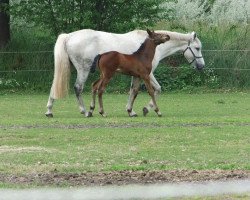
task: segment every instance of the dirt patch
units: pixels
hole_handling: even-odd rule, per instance
[[[33,147],[35,146],[27,147],[18,147],[3,145],[5,146],[0,146],[0,154],[5,153],[13,152],[17,153],[26,152],[52,152],[52,150],[49,150],[45,148],[41,147]],[[53,151],[55,151],[54,149]]]
[[[250,170],[163,170],[161,171],[115,171],[111,172],[91,173],[70,173],[66,174],[60,173],[35,174],[31,174],[22,176],[14,176],[10,175],[0,174],[0,182],[8,184],[20,184],[28,186],[31,185],[46,186],[50,185],[59,186],[92,186],[115,185],[140,184],[165,183],[192,182],[208,181],[217,180],[223,181],[230,180],[235,180],[250,179]]]
[[[154,123],[147,124],[141,123],[132,123],[130,124],[126,123],[118,124],[114,123],[110,123],[103,125],[95,125],[97,124],[89,125],[84,124],[68,125],[61,124],[53,125],[9,125],[11,126],[5,125],[0,125],[0,129],[6,130],[9,129],[36,129],[34,128],[41,129],[45,128],[64,129],[82,129],[103,128],[163,128],[190,127],[218,127],[233,126],[237,126],[246,127],[250,126],[250,123],[228,123],[223,122],[219,123],[186,123],[166,124],[165,125]]]

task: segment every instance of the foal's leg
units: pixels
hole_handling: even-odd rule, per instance
[[[145,83],[146,89],[147,87],[148,92],[152,99],[152,102],[153,106],[152,106],[159,117],[163,116],[162,115],[160,111],[159,110],[158,106],[157,106],[154,94],[154,90],[150,82],[150,81],[149,77],[147,77],[143,79]],[[145,113],[144,116],[146,116]]]
[[[150,82],[154,89],[154,94],[155,100],[161,92],[161,87],[160,85],[154,76],[152,72],[150,74]],[[148,112],[149,112],[152,107],[153,109],[153,100],[151,99],[148,105],[143,108],[143,112],[144,116],[146,116]]]
[[[93,83],[92,86],[92,99],[90,107],[90,111],[88,112],[87,117],[91,117],[93,116],[93,112],[95,108],[95,104],[96,96],[98,89],[102,80],[100,79],[99,79]]]
[[[127,106],[126,105],[126,109],[130,117],[135,117],[138,115],[133,111],[132,107],[133,109],[133,104],[138,94],[139,89],[140,85],[140,78],[136,77],[132,77],[130,91],[130,93]]]
[[[106,115],[104,111],[103,104],[102,96],[104,91],[105,91],[105,89],[107,85],[111,79],[112,75],[110,75],[110,76],[103,79],[99,86],[98,91],[99,108],[99,113],[104,117],[106,117]]]

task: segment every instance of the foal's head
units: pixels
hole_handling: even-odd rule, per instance
[[[162,33],[156,33],[153,31],[149,31],[151,30],[147,29],[147,33],[148,33],[150,39],[154,41],[155,45],[158,45],[170,40],[170,36],[166,34]]]

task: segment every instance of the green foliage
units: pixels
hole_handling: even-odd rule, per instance
[[[48,0],[44,1],[36,0],[21,0],[20,2],[16,2],[11,7],[11,13],[15,19],[23,18],[28,23],[44,27],[52,31],[56,35],[62,32],[70,32],[85,28],[91,28],[97,30],[117,32],[122,32],[135,29],[137,27],[141,27],[152,26],[159,18],[159,13],[161,10],[160,5],[163,0],[111,0],[109,1],[101,0]]]
[[[249,27],[235,26],[210,27],[205,24],[194,24],[186,29],[196,31],[203,44],[203,54],[206,65],[204,71],[199,71],[195,70],[190,66],[182,55],[178,55],[172,56],[164,60],[156,70],[155,75],[162,87],[162,91],[177,90],[192,90],[196,87],[203,86],[210,88],[249,88],[250,84],[249,80],[250,74],[249,68],[250,64],[249,55],[250,51],[229,51],[232,50],[249,49],[250,42],[249,33]],[[55,39],[50,36],[49,33],[45,32],[40,29],[29,28],[28,32],[19,28],[17,29],[12,29],[13,33],[12,42],[2,51],[16,51],[20,53],[0,54],[0,69],[6,71],[12,72],[1,72],[1,77],[6,80],[13,79],[20,83],[28,82],[28,87],[16,87],[16,90],[25,89],[29,89],[37,91],[49,91],[53,78],[54,61],[53,60],[53,47]],[[116,75],[106,89],[109,92],[128,92],[130,84],[130,76]],[[184,32],[179,26],[173,26],[178,23],[170,22],[172,23],[159,23],[155,29],[163,29],[175,31]],[[99,74],[97,71],[95,74],[90,74],[84,90],[90,91],[91,83],[98,78]],[[76,78],[76,71],[72,68],[71,87],[72,89]],[[207,50],[216,50],[216,49],[224,51],[204,51]],[[32,52],[37,50],[46,51],[44,52]],[[21,53],[23,51],[32,53]],[[33,71],[22,71],[24,70],[35,70]]]
[[[155,76],[162,87],[163,92],[164,91],[181,90],[192,90],[192,88],[206,85],[208,87],[213,88],[217,88],[218,86],[218,77],[215,75],[213,70],[206,70],[199,71],[186,64],[178,66],[179,67],[173,67],[166,64],[161,64],[157,69],[155,73]]]
[[[202,43],[202,52],[205,62],[204,76],[203,83],[206,86],[214,88],[249,88],[250,84],[249,77],[250,79],[250,58],[249,60],[250,52],[249,50],[250,46],[250,26],[240,24],[236,25],[222,24],[219,26],[214,26],[210,24],[203,22],[180,24],[179,21],[174,21],[170,22],[162,22],[157,25],[157,29],[161,28],[162,29],[175,31],[182,32],[191,31],[193,30],[197,32],[198,36]],[[171,60],[175,60],[179,61],[177,65],[173,62],[169,63],[170,66],[181,67],[186,61],[182,59],[181,61],[179,57],[175,57]]]
[[[0,78],[0,89],[15,89],[15,90],[20,88],[24,89],[22,88],[26,88],[28,87],[28,83],[26,82],[20,83],[18,82],[14,79],[8,79]]]
[[[249,59],[250,53],[249,49],[250,45],[250,26],[223,25],[219,27],[206,27],[205,25],[201,26],[200,31],[201,38],[204,44],[204,49],[212,50],[217,49],[222,50],[217,52],[210,51],[204,52],[204,54],[206,61],[206,68],[213,68],[216,75],[220,79],[218,79],[220,87],[230,87],[245,88],[250,86],[249,78],[250,74],[250,61]]]
[[[77,30],[83,28],[91,28],[115,32],[125,32],[129,30],[138,27],[142,28],[155,22],[159,16],[163,19],[163,15],[158,15],[161,11],[160,6],[153,7],[163,2],[150,0],[137,1],[133,0],[124,2],[124,0],[112,1],[97,0],[93,1],[63,1],[65,4],[60,4],[61,1],[49,0],[44,1],[32,0],[21,0],[20,3],[13,3],[11,9],[12,15],[12,40],[3,51],[13,51],[17,53],[0,54],[0,68],[1,72],[0,77],[5,80],[14,80],[21,85],[17,89],[27,89],[22,83],[28,83],[28,88],[38,91],[49,91],[52,82],[54,65],[53,56],[53,48],[56,38],[57,32]],[[195,87],[203,86],[211,88],[250,88],[250,73],[249,68],[250,64],[249,53],[250,42],[249,25],[243,24],[236,24],[222,23],[218,26],[207,21],[196,20],[193,16],[194,21],[176,20],[158,22],[154,27],[154,29],[175,31],[180,32],[187,32],[196,31],[202,42],[203,48],[203,54],[206,65],[204,71],[200,72],[193,69],[187,63],[183,56],[172,56],[164,61],[156,70],[156,78],[162,86],[162,90],[191,90]],[[107,89],[108,92],[124,92],[128,91],[130,84],[130,77],[118,75],[113,78]],[[85,90],[90,91],[91,84],[100,75],[96,73],[90,75],[86,84]],[[72,89],[76,76],[76,71],[72,68],[71,87]],[[53,16],[57,20],[55,24],[53,21]],[[246,51],[230,51],[232,50],[248,50]],[[221,51],[208,51],[210,50],[223,50]],[[24,18],[24,22],[19,19]],[[52,30],[55,34],[50,34]],[[52,7],[47,6],[50,3]]]
[[[196,72],[196,71],[188,66],[184,66],[176,68],[174,68],[170,66],[159,66],[159,68],[157,69],[155,74],[156,78],[159,82],[162,87],[162,90],[165,91],[177,90],[186,88],[188,86],[200,86],[202,82],[201,83],[201,78],[198,73],[198,76]]]

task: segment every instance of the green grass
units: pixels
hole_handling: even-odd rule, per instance
[[[250,196],[250,194],[247,194],[243,195],[221,195],[217,196],[203,197],[192,197],[182,198],[178,198],[180,200],[239,200],[237,199],[242,200],[249,200]],[[172,198],[172,200],[176,200],[177,198]]]
[[[250,169],[250,103],[250,94],[246,93],[194,94],[163,94],[158,101],[160,109],[164,115],[161,119],[153,112],[146,117],[142,117],[141,108],[147,103],[149,96],[143,93],[138,96],[135,107],[140,115],[136,118],[129,118],[125,110],[127,95],[104,94],[104,105],[108,114],[108,118],[102,118],[96,110],[93,118],[85,118],[80,115],[77,108],[75,97],[71,95],[65,99],[56,101],[54,108],[54,119],[47,119],[44,114],[46,110],[47,95],[0,95],[0,127],[0,173],[13,174],[20,174],[57,171],[62,172],[106,171],[115,170],[138,169],[146,170],[175,169]],[[90,95],[85,95],[84,101],[88,104],[90,100]]]

